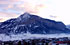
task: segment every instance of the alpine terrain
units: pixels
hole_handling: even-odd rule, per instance
[[[38,16],[27,13],[25,13],[16,18],[8,20],[4,22],[1,22],[0,25],[0,33],[3,34],[13,34],[11,33],[15,34],[24,33],[39,34],[55,34],[66,33],[70,33],[70,30],[67,28],[66,28],[65,24],[61,22],[57,22],[53,20],[47,19],[42,18]]]

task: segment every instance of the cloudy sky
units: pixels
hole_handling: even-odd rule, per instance
[[[0,0],[0,20],[1,22],[11,18],[15,18],[24,13],[25,12],[29,12],[29,13],[38,15],[44,18],[48,18],[53,20],[60,21],[64,22],[66,24],[70,24],[70,20],[69,22],[70,16],[70,0]]]

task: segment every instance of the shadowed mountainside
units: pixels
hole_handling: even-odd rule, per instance
[[[6,21],[1,23],[0,26],[0,33],[7,34],[13,34],[11,33],[15,34],[24,33],[39,34],[55,34],[66,33],[70,33],[70,30],[65,27],[67,26],[63,25],[65,24],[61,22],[57,22],[53,20],[47,19],[42,18],[38,16],[27,13],[25,13],[16,18],[12,19]]]

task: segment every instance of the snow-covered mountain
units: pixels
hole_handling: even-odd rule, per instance
[[[42,18],[38,16],[27,13],[25,13],[20,16],[16,18],[8,20],[4,22],[0,23],[0,33],[3,34],[13,34],[11,33],[15,34],[24,33],[39,34],[55,34],[66,33],[70,33],[70,30],[66,28],[66,26],[61,22],[57,22],[53,20],[47,19]]]

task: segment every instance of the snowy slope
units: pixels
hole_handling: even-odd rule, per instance
[[[1,23],[0,26],[0,33],[3,34],[8,34],[6,35],[13,34],[18,34],[22,33],[22,34],[26,33],[35,34],[55,34],[66,33],[70,33],[70,30],[66,28],[66,26],[61,22],[57,22],[53,20],[47,19],[42,18],[38,16],[27,13],[25,13],[20,16],[16,18],[12,19],[6,21]]]

